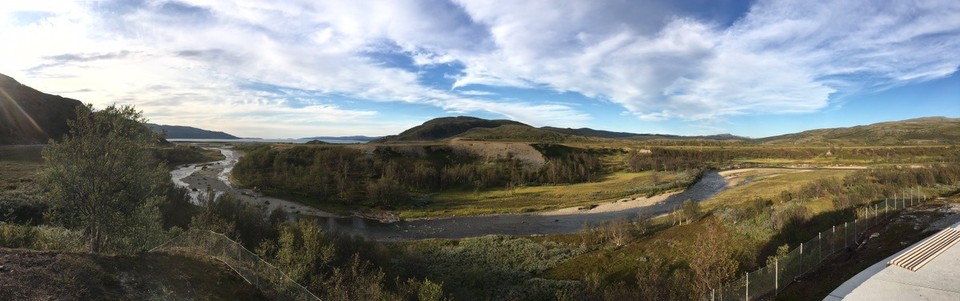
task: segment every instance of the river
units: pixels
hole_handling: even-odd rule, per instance
[[[229,174],[239,157],[232,150],[220,148],[227,159],[211,163],[182,166],[171,172],[171,177],[177,185],[201,191],[229,192],[236,194],[242,201],[260,204],[266,204],[273,209],[282,207],[289,212],[312,215],[318,217],[322,227],[329,231],[358,236],[371,240],[402,240],[436,238],[463,238],[495,234],[518,235],[529,235],[571,233],[582,230],[585,224],[595,224],[621,218],[635,219],[641,210],[652,216],[668,213],[687,199],[699,201],[711,197],[725,188],[728,182],[716,171],[706,171],[700,180],[683,192],[672,195],[652,205],[615,211],[588,213],[577,212],[568,214],[544,215],[534,213],[528,214],[511,214],[453,217],[430,219],[424,219],[386,223],[358,217],[341,217],[293,202],[274,198],[254,196],[250,191],[235,188],[229,184]],[[191,192],[195,198],[200,192]]]

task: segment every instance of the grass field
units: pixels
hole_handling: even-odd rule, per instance
[[[666,262],[671,262],[683,257],[684,247],[696,243],[697,234],[706,230],[706,226],[709,220],[702,220],[687,225],[668,227],[663,230],[642,238],[618,248],[603,248],[574,257],[545,272],[541,276],[545,278],[565,280],[584,279],[592,274],[598,275],[605,281],[612,283],[623,281],[632,281],[639,267],[651,260],[660,260]],[[568,240],[577,238],[591,240],[587,237],[582,237],[583,233],[574,235],[558,236],[559,240]]]
[[[795,190],[806,184],[819,179],[835,177],[840,178],[856,171],[852,170],[807,170],[765,169],[740,173],[735,177],[728,180],[732,183],[742,183],[741,185],[729,188],[701,203],[706,208],[715,208],[720,206],[735,205],[760,198],[779,200],[781,192]],[[815,213],[827,210],[819,205],[815,205]],[[817,200],[810,200],[804,204],[810,205],[816,204]]]
[[[653,184],[654,173],[649,172],[631,173],[621,172],[610,174],[598,182],[594,182],[566,185],[521,187],[511,190],[506,189],[473,191],[469,190],[453,190],[431,195],[430,205],[420,208],[401,208],[401,217],[406,218],[459,215],[511,213],[520,213],[592,205],[629,197],[646,196],[684,187],[696,177],[693,171],[688,172],[656,172],[657,184]]]
[[[32,184],[36,179],[36,175],[42,167],[41,146],[0,146],[0,196],[7,194],[12,194],[25,193],[33,189]]]
[[[653,231],[619,248],[603,248],[577,256],[545,272],[542,276],[551,279],[583,279],[592,274],[599,275],[604,281],[634,281],[635,274],[639,267],[653,260],[670,263],[683,259],[684,253],[696,243],[697,235],[706,232],[708,224],[718,222],[715,217],[709,216],[701,220],[685,225],[671,226],[667,218],[653,220]],[[733,185],[742,184],[726,190],[702,203],[702,209],[706,211],[725,206],[739,206],[757,198],[775,199],[779,197],[781,191],[793,190],[811,181],[827,177],[842,177],[855,171],[847,170],[817,170],[811,171],[776,169],[761,169],[741,172],[728,179]],[[590,241],[590,232],[564,235],[544,236],[544,240],[564,241],[570,243]],[[833,209],[832,201],[826,200],[805,201],[804,206],[813,208],[814,214]],[[748,239],[740,242],[745,254],[755,254],[762,251],[762,243]],[[762,236],[768,238],[773,233],[768,233]]]

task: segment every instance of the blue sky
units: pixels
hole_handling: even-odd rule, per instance
[[[697,135],[724,133],[760,137],[825,127],[848,126],[928,116],[960,117],[960,1],[625,1],[528,1],[394,0],[374,1],[180,0],[60,1],[37,0],[0,2],[0,37],[12,42],[0,47],[0,71],[40,90],[82,100],[100,107],[112,104],[136,105],[154,123],[197,126],[247,137],[281,138],[327,135],[390,135],[435,117],[459,115],[511,119],[537,126],[582,127],[628,132]]]

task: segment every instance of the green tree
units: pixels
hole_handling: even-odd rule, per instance
[[[54,212],[60,212],[58,220],[65,225],[82,229],[89,240],[89,252],[100,253],[106,242],[123,240],[125,226],[138,224],[142,228],[155,228],[142,225],[153,221],[136,220],[139,216],[156,218],[156,214],[147,214],[148,198],[161,196],[165,192],[163,188],[167,175],[166,171],[152,156],[150,149],[159,139],[158,135],[144,126],[145,120],[140,112],[129,106],[111,106],[99,111],[94,111],[91,105],[77,108],[77,119],[69,122],[70,132],[59,142],[52,140],[42,153],[47,165],[40,176],[47,191],[47,197],[54,203]]]
[[[682,207],[682,217],[686,223],[690,223],[699,218],[701,214],[701,210],[699,202],[695,201],[691,199],[688,199],[683,202]]]
[[[318,275],[320,267],[328,267],[333,261],[336,254],[336,246],[315,221],[302,220],[297,222],[285,222],[280,227],[280,232],[276,247],[275,261],[282,270],[296,281],[302,284],[309,285],[311,279]],[[269,249],[274,247],[266,247],[263,249]]]

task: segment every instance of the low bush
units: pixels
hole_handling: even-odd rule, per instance
[[[85,240],[81,232],[60,227],[44,226],[31,226],[0,223],[0,247],[15,248],[21,248],[43,250],[80,251],[84,250],[85,244]]]

